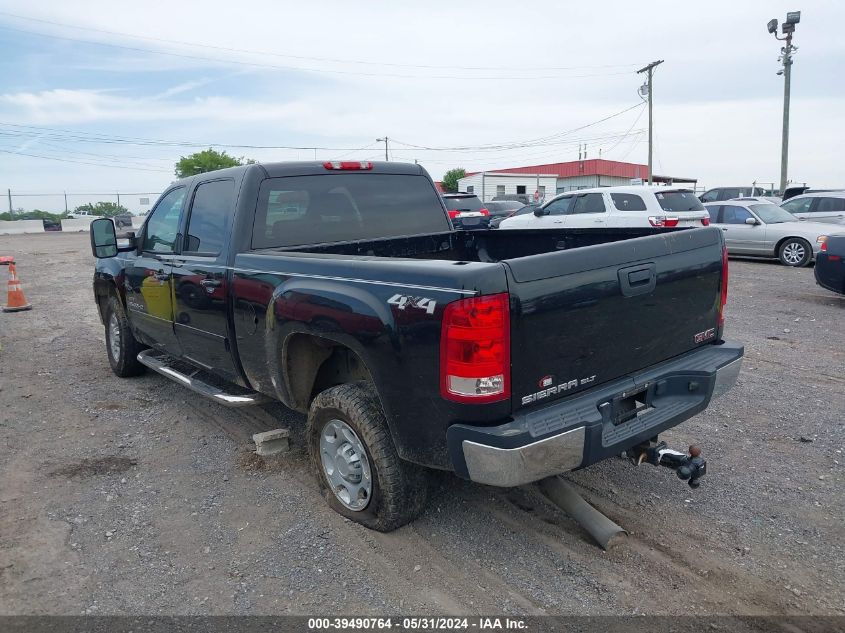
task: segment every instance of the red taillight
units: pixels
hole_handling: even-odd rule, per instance
[[[706,217],[701,219],[701,224],[704,226],[709,226],[710,224],[710,218],[708,217]]]
[[[651,226],[658,228],[672,228],[677,226],[679,222],[679,218],[673,218],[662,216],[650,216],[648,219]]]
[[[484,216],[489,216],[489,210],[485,208],[482,208],[478,211]]]
[[[725,323],[724,310],[727,301],[728,285],[728,254],[727,247],[723,245],[722,258],[722,277],[720,295],[719,318],[718,323],[719,327],[723,327]]]
[[[349,161],[328,161],[323,163],[324,169],[335,170],[371,170],[373,166],[372,162]]]
[[[503,293],[459,300],[446,305],[443,315],[441,338],[441,395],[447,399],[464,403],[484,403],[505,400],[510,397],[510,359],[509,294]]]
[[[460,212],[457,210],[447,210],[450,219],[454,219],[458,216]]]
[[[820,251],[822,252],[826,252],[827,250],[827,242],[825,239],[821,244]]]

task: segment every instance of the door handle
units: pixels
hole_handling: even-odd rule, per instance
[[[728,228],[722,227],[721,230],[727,232],[728,230]]]
[[[602,223],[605,221],[602,219],[595,219],[594,222],[597,223]]]
[[[218,279],[207,279],[200,280],[200,285],[206,288],[214,288],[222,286],[222,281]]]

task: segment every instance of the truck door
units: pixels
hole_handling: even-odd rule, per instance
[[[171,261],[176,251],[180,217],[186,189],[179,187],[166,193],[152,211],[141,233],[140,253],[126,266],[125,280],[126,302],[130,320],[134,328],[140,332],[145,342],[170,354],[179,355],[179,348],[173,326],[173,289],[171,275]]]
[[[235,184],[232,178],[200,182],[194,191],[187,216],[184,244],[180,255],[174,260],[172,272],[175,300],[175,332],[184,358],[233,380],[238,376],[230,345],[228,309],[229,279],[227,268],[227,251],[235,202]]]

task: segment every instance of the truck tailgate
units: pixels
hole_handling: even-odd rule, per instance
[[[549,402],[645,368],[716,340],[719,318],[723,239],[717,227],[665,232],[667,233],[506,260],[512,299],[511,342],[513,409]]]

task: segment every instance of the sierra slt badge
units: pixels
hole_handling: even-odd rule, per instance
[[[522,397],[521,402],[524,405],[543,399],[551,395],[561,394],[578,387],[589,384],[595,381],[597,375],[593,375],[579,379],[574,379],[554,385],[554,376],[546,376],[539,380],[539,386],[547,388],[532,394]]]
[[[699,333],[694,335],[694,343],[700,343],[716,337],[716,328],[711,328]]]

